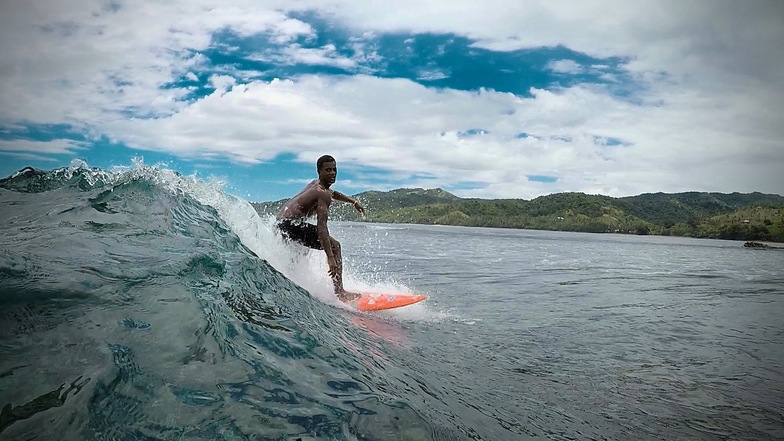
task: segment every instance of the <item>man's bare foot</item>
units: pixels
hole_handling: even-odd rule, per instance
[[[347,303],[361,297],[361,294],[344,290],[343,291],[336,293],[336,295],[341,302]]]

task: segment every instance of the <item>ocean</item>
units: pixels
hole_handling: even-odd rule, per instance
[[[784,251],[743,249],[741,242],[680,238],[414,225],[334,222],[329,230],[343,245],[348,289],[429,294],[429,300],[391,312],[355,313],[334,299],[323,254],[284,244],[274,234],[272,218],[258,215],[248,202],[226,193],[222,183],[141,164],[102,171],[79,162],[53,171],[23,170],[0,182],[0,407],[0,440],[529,440],[693,440],[784,439]]]

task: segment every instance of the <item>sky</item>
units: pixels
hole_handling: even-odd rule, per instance
[[[784,3],[778,0],[649,1],[602,1],[422,0],[376,1],[172,0],[164,2],[124,0],[0,0],[0,177],[29,166],[44,170],[67,166],[76,158],[100,168],[131,165],[135,159],[201,178],[225,181],[225,190],[252,202],[289,198],[316,175],[315,162],[323,153],[336,157],[339,173],[335,188],[347,194],[399,188],[441,188],[463,197],[528,199],[560,192],[581,192],[619,197],[644,193],[695,191],[784,193]]]

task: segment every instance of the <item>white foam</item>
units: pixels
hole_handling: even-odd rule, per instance
[[[324,303],[344,309],[353,310],[351,307],[339,301],[334,294],[324,253],[302,247],[285,244],[274,231],[274,216],[260,217],[249,203],[221,192],[227,200],[209,202],[240,238],[244,244],[288,278],[303,288]],[[344,284],[347,290],[365,292],[394,293],[415,293],[402,282],[380,272],[370,273],[366,271],[360,273],[353,268],[351,259],[344,257]],[[428,309],[426,303],[418,303],[408,307],[376,313],[392,319],[411,321],[423,321],[440,320],[445,314],[434,313]]]

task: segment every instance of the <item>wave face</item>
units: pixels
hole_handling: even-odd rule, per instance
[[[293,439],[410,440],[480,439],[428,393],[429,387],[405,359],[404,349],[357,326],[357,315],[330,304],[329,281],[309,256],[297,256],[277,242],[268,220],[259,218],[250,205],[223,192],[218,184],[143,165],[108,171],[79,164],[47,172],[27,168],[0,182],[2,234],[0,245],[0,439],[111,439],[270,440]]]

